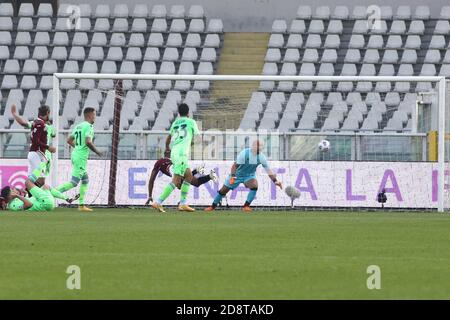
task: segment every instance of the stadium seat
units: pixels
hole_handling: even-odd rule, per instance
[[[167,14],[167,11],[165,5],[154,5],[151,12],[150,16],[154,18],[165,18]]]
[[[273,24],[272,25],[272,33],[286,33],[287,29],[287,25],[285,20],[274,20]]]
[[[306,29],[305,23],[304,20],[292,20],[289,31],[291,33],[301,33],[299,34],[305,33]]]
[[[195,33],[189,33],[186,38],[185,45],[187,47],[200,47],[201,45],[201,39],[199,34]],[[217,47],[213,45],[212,45],[211,47]],[[220,44],[220,39],[219,42]]]
[[[166,46],[173,47],[181,47],[182,45],[182,39],[181,34],[177,33],[170,33],[167,39]]]
[[[148,7],[146,4],[136,4],[131,15],[134,18],[147,18],[149,14]]]
[[[427,6],[417,6],[413,15],[412,16],[413,19],[426,20],[428,20],[430,17],[430,8]]]
[[[131,28],[131,32],[140,32],[144,33],[147,32],[147,24],[146,19],[142,18],[136,18],[135,20],[134,18]]]
[[[207,32],[212,33],[222,33],[223,31],[223,23],[221,19],[210,19],[208,25]]]
[[[424,34],[425,30],[425,28],[424,24],[422,20],[415,20],[411,22],[408,33],[411,34],[415,34],[420,35]]]
[[[3,16],[7,17],[11,17],[14,15],[14,11],[12,3],[0,3],[0,17],[4,17]]]
[[[145,45],[145,40],[143,34],[139,33],[132,33],[130,36],[128,44],[128,46],[137,47],[144,47]]]
[[[202,19],[192,19],[189,25],[189,33],[199,33],[204,32],[205,27],[204,22]]]

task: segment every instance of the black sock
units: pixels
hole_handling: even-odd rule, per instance
[[[198,182],[198,185],[201,185],[210,181],[211,179],[212,178],[208,175],[204,175],[206,176],[201,176],[197,178]]]
[[[250,204],[247,200],[244,204],[244,206],[250,206]]]

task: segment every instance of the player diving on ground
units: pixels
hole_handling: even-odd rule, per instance
[[[213,211],[218,205],[226,194],[237,187],[242,183],[250,190],[248,194],[246,202],[244,203],[243,210],[247,212],[253,211],[250,206],[256,195],[258,188],[258,182],[256,178],[256,170],[259,165],[262,165],[269,177],[275,185],[282,189],[282,183],[278,181],[276,176],[270,168],[268,164],[266,156],[261,151],[263,147],[263,143],[259,140],[253,141],[252,148],[247,148],[241,151],[231,168],[231,174],[226,180],[224,184],[215,197],[211,206],[207,207],[204,211]]]
[[[154,183],[159,173],[160,172],[165,175],[169,177],[173,176],[171,171],[172,163],[170,159],[170,151],[166,150],[164,157],[160,159],[155,163],[149,178],[148,185],[148,198],[145,205],[150,205],[153,201],[153,193]],[[212,179],[215,183],[218,179],[217,175],[214,169],[211,170],[209,174],[205,174],[205,169],[203,165],[193,170],[192,173],[193,177],[191,183],[192,186],[197,187],[208,182]]]
[[[0,200],[0,209],[14,211],[52,211],[55,207],[55,198],[64,200],[69,204],[78,199],[79,195],[77,195],[73,198],[70,198],[64,195],[55,189],[46,185],[39,187],[28,178],[25,182],[25,187],[31,195],[29,198],[26,191],[21,189],[8,186],[1,189]]]
[[[166,140],[166,152],[170,152],[170,159],[173,164],[173,175],[172,182],[165,187],[162,193],[156,201],[152,203],[152,207],[161,212],[165,212],[162,204],[170,195],[175,188],[180,189],[181,193],[178,210],[191,212],[196,211],[187,204],[187,196],[193,179],[193,175],[189,166],[189,158],[194,136],[198,135],[199,131],[196,122],[188,117],[189,115],[189,106],[183,103],[178,106],[179,117],[171,124],[170,133]]]

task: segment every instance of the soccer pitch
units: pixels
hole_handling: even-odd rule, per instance
[[[255,211],[250,214],[234,211],[182,213],[172,210],[165,214],[146,209],[96,209],[94,213],[80,213],[73,209],[60,209],[49,213],[0,213],[0,299],[450,299],[450,216],[432,213],[366,212],[305,212],[297,211],[273,212]],[[70,290],[66,288],[67,268],[71,265],[78,265],[81,271],[81,290]],[[381,289],[368,290],[366,282],[369,275],[366,268],[371,265],[378,265],[381,271]]]

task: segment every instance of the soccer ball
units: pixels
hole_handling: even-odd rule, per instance
[[[324,139],[319,142],[318,147],[319,151],[324,152],[328,151],[330,148],[330,143],[329,141]]]

